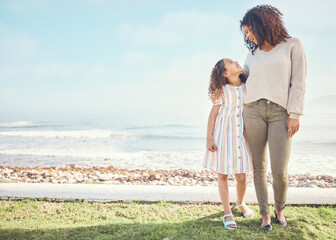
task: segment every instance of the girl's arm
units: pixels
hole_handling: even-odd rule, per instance
[[[214,141],[213,136],[213,131],[216,118],[219,110],[221,106],[222,105],[213,105],[213,106],[209,115],[207,130],[207,136],[206,141],[207,149],[212,152],[216,151],[217,149],[217,148]]]

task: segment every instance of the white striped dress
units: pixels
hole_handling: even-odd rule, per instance
[[[237,87],[226,84],[223,88],[223,93],[222,97],[215,101],[214,105],[221,105],[215,123],[213,133],[213,137],[217,150],[213,152],[206,150],[205,156],[203,162],[203,167],[207,169],[212,170],[225,175],[231,175],[241,173],[246,173],[252,171],[252,156],[249,150],[244,133],[243,116],[242,118],[243,108],[243,96],[246,89],[245,84],[243,84]]]

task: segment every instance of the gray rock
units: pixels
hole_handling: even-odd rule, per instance
[[[170,179],[169,178],[168,182],[170,185],[174,185],[174,182]]]
[[[68,183],[72,183],[71,184],[76,182],[77,181],[73,178],[68,178],[66,179]]]
[[[313,180],[309,182],[310,184],[317,185],[319,182],[320,181],[314,180]]]

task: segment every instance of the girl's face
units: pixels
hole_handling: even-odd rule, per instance
[[[246,25],[243,25],[242,27],[242,31],[246,37],[247,40],[251,41],[257,45],[258,45],[257,42],[256,38],[251,29],[252,28]]]
[[[229,77],[231,75],[236,75],[241,73],[242,71],[243,73],[243,68],[239,65],[237,61],[234,61],[230,59],[224,59],[223,62],[224,60],[224,65],[226,70],[225,73],[225,77]]]

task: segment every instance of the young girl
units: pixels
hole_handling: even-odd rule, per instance
[[[246,190],[246,173],[252,171],[252,160],[243,131],[244,129],[242,116],[243,108],[243,94],[245,90],[245,82],[246,80],[242,74],[243,70],[238,63],[229,59],[223,59],[218,61],[212,71],[209,89],[209,94],[221,96],[213,102],[213,106],[210,113],[208,122],[206,146],[207,148],[203,163],[203,167],[218,173],[218,184],[219,192],[224,211],[223,223],[225,228],[233,230],[237,229],[237,225],[233,218],[230,206],[228,186],[228,175],[235,175],[237,192],[237,206],[242,212],[245,217],[254,217],[254,212],[244,204],[244,198]]]

